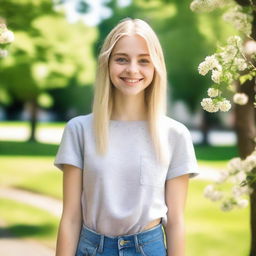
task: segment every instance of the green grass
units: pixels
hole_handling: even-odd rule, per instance
[[[213,256],[247,256],[249,248],[249,208],[241,210],[236,210],[226,213],[220,211],[218,203],[213,203],[203,197],[203,192],[204,188],[209,182],[192,179],[190,183],[186,211],[187,247],[187,256],[196,256],[200,255]],[[62,172],[53,166],[53,161],[58,147],[57,145],[32,142],[22,142],[0,141],[0,184],[4,186],[16,187],[55,197],[60,199],[62,196]],[[30,237],[54,245],[56,240],[56,234],[58,220],[47,213],[36,208],[14,202],[14,201],[1,199],[0,202],[1,207],[0,216],[8,225],[8,229],[15,235],[19,237]],[[228,160],[238,155],[237,151],[235,147],[226,147],[194,146],[199,164],[218,169],[225,168]],[[60,124],[52,124],[54,126],[64,127],[62,123]],[[51,124],[39,124],[48,128]],[[28,125],[20,122],[13,125]],[[11,125],[5,122],[3,125]]]
[[[234,157],[237,157],[238,155],[237,147],[235,146],[207,146],[195,145],[195,149],[196,155],[198,160],[207,161],[226,161]]]
[[[7,224],[6,231],[12,235],[18,238],[29,238],[35,239],[44,244],[53,248],[55,247],[58,226],[59,220],[47,212],[31,206],[30,205],[22,204],[12,200],[0,199],[1,210],[0,213],[0,219],[3,220]]]
[[[0,141],[0,155],[11,156],[53,156],[57,153],[58,145],[50,144],[35,142],[19,142],[13,141],[15,142],[9,141]]]
[[[187,255],[190,256],[204,255],[211,256],[225,256],[229,255],[236,256],[247,256],[249,249],[249,208],[230,211],[232,212],[222,212],[219,208],[219,204],[210,201],[203,196],[202,192],[204,188],[208,183],[207,181],[191,180],[189,188],[188,198],[186,210],[187,242]]]
[[[232,255],[233,256],[247,256],[249,247],[248,209],[238,210],[226,213],[219,211],[217,203],[213,203],[204,198],[202,194],[203,189],[208,183],[204,181],[195,180],[191,180],[189,190],[186,211],[186,224],[187,256],[196,256],[200,255],[215,256],[215,255],[222,256]],[[10,200],[0,199],[1,210],[0,213],[0,219],[4,220],[8,225],[8,231],[19,238],[33,238],[50,246],[54,247],[56,240],[57,229],[59,220],[46,212],[33,207]]]
[[[57,198],[61,198],[62,192],[62,172],[53,166],[54,157],[16,157],[0,156],[0,161],[1,165],[0,172],[0,181],[1,185],[25,189]]]

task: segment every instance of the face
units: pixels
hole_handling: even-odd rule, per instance
[[[137,35],[133,35],[131,36],[125,36],[120,39],[116,44],[111,54],[109,64],[109,68],[110,78],[113,85],[117,90],[126,95],[136,95],[142,93],[146,87],[150,85],[153,79],[154,71],[154,67],[151,59],[149,53],[146,41],[141,37]]]

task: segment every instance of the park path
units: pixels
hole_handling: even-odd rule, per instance
[[[13,237],[6,232],[0,232],[0,255],[3,256],[54,256],[55,252],[53,248],[49,248],[35,241],[24,239],[18,239]],[[17,201],[23,203],[31,205],[47,211],[56,217],[60,218],[62,209],[62,204],[61,200],[54,199],[50,197],[41,195],[23,190],[14,188],[0,187],[0,198],[5,198]],[[2,223],[0,223],[0,230],[5,230],[5,225]]]
[[[23,239],[18,239],[13,237],[9,234],[5,234],[0,232],[0,255],[3,256],[54,256],[55,254],[54,249],[45,246],[37,242],[31,240]],[[54,199],[54,198],[23,190],[15,188],[5,187],[0,187],[0,198],[5,198],[17,201],[23,203],[31,205],[47,211],[56,217],[60,218],[62,209],[62,204],[61,200]],[[218,171],[205,166],[200,166],[199,168],[201,172],[195,179],[199,179],[213,181],[218,177]],[[0,231],[5,229],[3,223],[0,223]]]

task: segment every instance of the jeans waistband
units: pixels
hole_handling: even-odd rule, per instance
[[[127,247],[136,247],[136,251],[139,251],[139,246],[148,242],[153,241],[159,239],[163,239],[163,236],[162,223],[161,223],[156,226],[152,228],[135,234],[127,235],[115,236],[117,237],[107,236],[103,235],[96,232],[84,225],[83,226],[81,233],[82,238],[84,238],[88,240],[92,243],[99,248],[98,252],[102,252],[103,251],[103,247],[113,248],[118,246],[118,250],[119,249]]]

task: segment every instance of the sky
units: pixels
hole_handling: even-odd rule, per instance
[[[77,13],[76,8],[76,4],[77,4],[79,0],[66,0],[64,4],[56,6],[55,9],[64,11],[69,22],[71,23],[75,23],[80,20],[82,20],[86,25],[91,26],[96,26],[102,19],[107,18],[112,15],[111,14],[111,10],[103,5],[102,2],[108,2],[105,0],[93,0],[95,1],[84,0],[89,4],[90,8],[90,9],[88,13],[84,14]],[[119,0],[118,3],[120,7],[124,7],[128,5],[131,1],[132,0]]]

